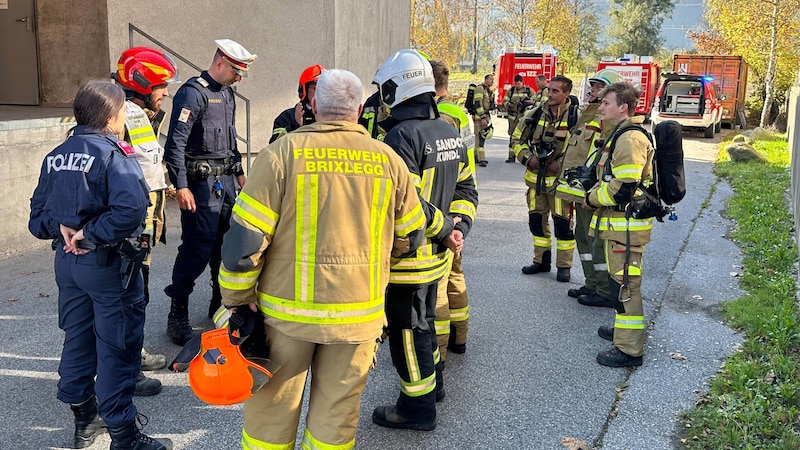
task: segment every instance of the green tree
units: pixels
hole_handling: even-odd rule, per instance
[[[663,44],[663,38],[660,33],[663,22],[666,18],[671,16],[674,6],[675,0],[612,0],[612,5],[609,13],[611,21],[608,31],[608,36],[611,43],[609,50],[612,54],[617,56],[629,53],[640,55],[655,55]]]

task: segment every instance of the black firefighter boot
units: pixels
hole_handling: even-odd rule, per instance
[[[172,450],[173,446],[171,440],[166,438],[154,439],[140,432],[136,425],[136,421],[117,427],[110,427],[109,432],[112,441],[110,446],[110,450],[119,450],[123,449],[130,450]]]
[[[80,449],[88,447],[92,445],[97,435],[101,434],[107,431],[107,427],[103,420],[98,415],[96,398],[94,396],[80,404],[70,404],[72,410],[75,418],[75,426],[73,448]]]
[[[194,335],[194,333],[188,319],[188,298],[172,298],[170,311],[168,316],[167,333],[174,344],[181,346],[185,345]]]
[[[551,268],[551,252],[552,251],[548,250],[543,253],[541,263],[534,262],[530,265],[524,266],[522,269],[522,273],[527,274],[533,274],[545,272],[550,272]]]

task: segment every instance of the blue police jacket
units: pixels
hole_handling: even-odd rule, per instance
[[[138,236],[143,229],[149,202],[149,190],[132,148],[125,142],[84,126],[77,126],[70,137],[46,156],[43,162],[38,183],[30,202],[31,210],[28,228],[33,235],[40,239],[61,238],[59,223],[78,230],[83,229],[85,239],[95,245],[120,243],[125,238]]]
[[[230,158],[230,163],[241,162],[241,156],[238,150],[235,125],[235,101],[232,89],[217,82],[207,72],[203,71],[200,76],[189,79],[177,92],[174,98],[169,131],[165,146],[165,160],[170,180],[177,189],[187,188],[186,159],[215,159]]]

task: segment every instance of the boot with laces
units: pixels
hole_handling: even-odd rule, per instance
[[[188,298],[172,298],[170,311],[168,316],[167,333],[174,344],[181,346],[185,345],[194,335],[194,333],[188,319]]]
[[[142,433],[137,423],[143,425],[147,423],[147,418],[139,413],[136,420],[118,427],[109,427],[109,431],[112,441],[109,450],[172,450],[173,444],[171,440],[166,438],[155,439]]]

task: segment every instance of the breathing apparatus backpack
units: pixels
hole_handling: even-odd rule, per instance
[[[474,93],[477,86],[475,83],[470,83],[465,98],[465,107],[468,113],[473,116],[477,114],[474,104]]]
[[[678,122],[670,120],[662,122],[655,126],[653,135],[639,125],[633,125],[621,128],[612,135],[609,151],[608,160],[611,160],[616,142],[620,135],[630,130],[634,130],[644,133],[655,149],[655,154],[653,160],[653,183],[646,187],[642,186],[642,195],[634,197],[626,207],[626,217],[643,218],[655,217],[659,222],[663,222],[663,217],[669,214],[669,220],[677,220],[674,205],[681,201],[686,194],[684,165],[683,164],[684,154],[682,146],[682,127]],[[611,165],[607,164],[604,170],[604,178],[611,173]]]

